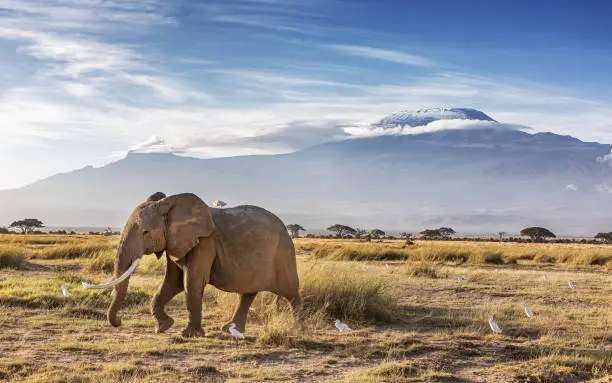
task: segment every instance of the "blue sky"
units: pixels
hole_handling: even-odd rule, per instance
[[[21,186],[42,177],[88,165],[99,166],[122,157],[129,148],[155,151],[172,149],[192,156],[207,157],[288,152],[334,138],[346,128],[364,126],[398,110],[443,106],[478,108],[501,122],[532,126],[535,130],[569,134],[585,140],[612,143],[612,48],[611,31],[612,1],[449,1],[233,0],[206,1],[118,0],[0,0],[0,189]]]

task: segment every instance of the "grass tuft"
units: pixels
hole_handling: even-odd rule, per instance
[[[318,312],[322,313],[329,319],[339,319],[357,321],[393,321],[396,317],[398,306],[397,298],[388,287],[384,278],[379,275],[363,272],[352,265],[328,262],[314,264],[301,273],[303,309],[311,315]]]
[[[438,276],[437,272],[433,263],[429,262],[422,262],[414,263],[410,262],[405,264],[404,269],[407,275],[414,277],[433,278],[437,278]]]
[[[0,249],[0,268],[12,268],[16,269],[20,268],[23,264],[25,259],[25,253],[24,249],[17,246],[2,246]]]

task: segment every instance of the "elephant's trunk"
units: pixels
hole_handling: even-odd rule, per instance
[[[123,303],[127,294],[129,282],[129,275],[128,270],[134,261],[129,251],[126,251],[127,247],[124,242],[120,244],[114,266],[114,275],[115,279],[125,277],[122,281],[114,286],[115,295],[114,296],[108,311],[107,316],[109,322],[112,326],[117,327],[121,326],[121,320],[117,315],[117,314]]]
[[[120,319],[117,314],[126,296],[129,282],[129,277],[127,279],[115,286],[115,294],[112,301],[107,314],[108,320],[111,325],[115,327],[120,327],[122,323]]]

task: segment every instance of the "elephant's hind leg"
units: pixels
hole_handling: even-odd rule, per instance
[[[151,312],[156,320],[156,333],[160,333],[165,331],[173,325],[174,321],[164,310],[165,305],[175,296],[179,293],[183,291],[183,271],[173,262],[167,257],[167,268],[164,280],[159,290],[152,300]]]
[[[253,293],[241,294],[239,303],[237,308],[231,320],[226,324],[222,328],[223,331],[228,331],[230,323],[235,323],[238,331],[243,332],[245,331],[246,322],[249,309],[255,298],[257,294],[257,292]]]

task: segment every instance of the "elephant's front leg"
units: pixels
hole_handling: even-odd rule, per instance
[[[156,320],[156,333],[160,333],[165,331],[173,325],[174,321],[164,310],[165,305],[175,296],[179,293],[183,291],[183,272],[179,266],[177,265],[167,257],[167,268],[164,280],[159,290],[153,298],[152,300],[151,311]]]
[[[202,240],[185,258],[183,269],[186,298],[186,302],[189,313],[189,323],[182,333],[183,337],[203,337],[204,333],[201,322],[202,318],[202,304],[204,287],[208,284],[213,260],[215,254],[212,239],[202,239]]]

